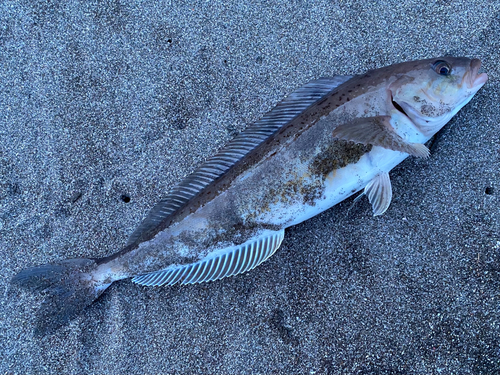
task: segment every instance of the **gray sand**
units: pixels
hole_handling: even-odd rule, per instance
[[[0,250],[3,275],[0,321],[0,373],[112,373],[401,373],[500,373],[500,68],[500,3],[481,0],[438,0],[425,4],[418,0],[253,2],[251,6],[239,1],[142,2],[108,1],[24,1],[3,1],[0,7]],[[281,249],[265,264],[246,274],[216,282],[184,287],[147,288],[119,281],[77,319],[51,337],[33,338],[32,331],[40,297],[9,287],[9,278],[25,267],[73,257],[100,257],[116,252],[151,207],[169,188],[290,92],[311,79],[338,74],[353,74],[398,62],[445,54],[482,58],[490,81],[433,141],[429,160],[408,159],[391,173],[394,195],[392,205],[383,216],[374,218],[365,198],[351,209],[353,198],[288,231]]]

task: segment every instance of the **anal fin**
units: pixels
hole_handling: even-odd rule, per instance
[[[197,262],[183,265],[172,265],[165,269],[151,273],[134,277],[132,280],[135,283],[146,286],[152,286],[173,285],[177,283],[186,284],[193,284],[208,281],[212,281],[239,274],[251,270],[269,258],[279,247],[284,237],[284,229],[279,231],[266,231],[256,238],[251,239],[240,245],[234,246],[211,253],[204,258]]]
[[[401,136],[396,133],[390,122],[391,116],[374,116],[376,117],[359,118],[347,123],[338,126],[333,132],[333,136],[345,140],[365,144],[369,144],[396,151],[404,152],[414,156],[427,158],[429,155],[429,150],[424,144],[406,142]]]

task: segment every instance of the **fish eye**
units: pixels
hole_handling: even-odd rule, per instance
[[[434,63],[432,66],[436,73],[446,76],[450,74],[451,72],[451,66],[446,62],[442,60],[439,60],[435,62]]]

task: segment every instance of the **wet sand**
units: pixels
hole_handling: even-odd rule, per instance
[[[0,373],[124,374],[129,373],[269,373],[488,374],[500,372],[500,79],[500,3],[481,1],[367,1],[255,2],[254,6],[231,2],[83,2],[8,1],[0,3],[0,250],[3,275],[0,320]],[[70,325],[47,337],[33,338],[33,323],[41,298],[9,286],[9,279],[23,268],[66,258],[107,256],[119,250],[147,212],[175,184],[251,122],[258,119],[286,95],[311,79],[338,74],[355,74],[394,63],[448,54],[479,57],[491,80],[430,144],[430,159],[409,158],[392,172],[393,201],[385,215],[373,218],[367,199],[353,205],[353,198],[304,223],[287,230],[283,245],[271,259],[249,273],[217,282],[183,287],[146,288],[121,280]]]

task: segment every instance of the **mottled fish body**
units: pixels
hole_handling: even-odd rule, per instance
[[[488,79],[485,73],[478,73],[481,61],[474,59],[445,57],[398,64],[372,71],[360,76],[326,78],[311,82],[293,93],[259,121],[242,132],[221,151],[178,184],[166,197],[153,208],[122,250],[115,254],[98,260],[76,259],[27,269],[14,276],[13,283],[45,290],[48,294],[38,316],[38,333],[47,333],[67,322],[93,301],[115,280],[133,277],[133,282],[149,286],[195,283],[220,279],[250,270],[269,258],[281,244],[285,229],[318,214],[363,189],[373,207],[374,214],[379,215],[387,210],[393,195],[388,172],[410,155],[427,158],[429,151],[423,144],[448,122],[473,96]]]

